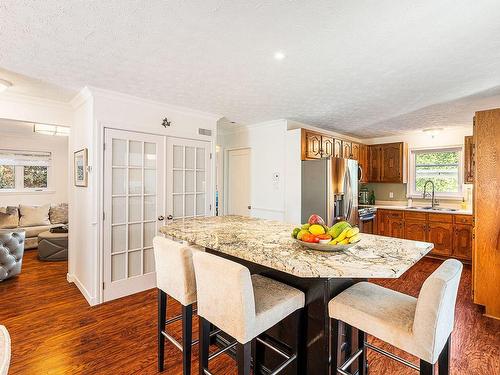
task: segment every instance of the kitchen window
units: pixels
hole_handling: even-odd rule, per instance
[[[458,199],[463,196],[462,189],[463,164],[462,159],[463,151],[462,147],[443,147],[432,149],[412,149],[410,153],[410,175],[408,188],[410,197],[418,198],[422,198],[426,181],[433,181],[435,188],[435,197]],[[432,192],[431,184],[427,184],[427,191]]]
[[[14,192],[47,191],[50,185],[50,176],[52,160],[50,152],[39,152],[19,150],[0,150],[0,192]]]

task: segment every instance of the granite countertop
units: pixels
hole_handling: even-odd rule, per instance
[[[218,216],[175,220],[171,223],[160,228],[160,232],[168,236],[217,251],[277,270],[300,277],[349,278],[398,278],[432,249],[434,244],[367,234],[363,234],[360,243],[344,251],[328,253],[310,250],[297,243],[290,235],[295,225],[275,221],[236,216]]]
[[[442,214],[452,214],[469,215],[473,215],[472,209],[462,210],[464,209],[458,209],[454,211],[444,210],[420,209],[412,209],[405,205],[400,205],[378,204],[373,205],[359,205],[359,208],[369,207],[372,208],[392,210],[405,210],[415,212],[433,213]]]

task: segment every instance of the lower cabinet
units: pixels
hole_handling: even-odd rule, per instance
[[[430,253],[434,255],[445,256],[451,256],[453,249],[453,224],[449,223],[438,223],[432,222],[428,224],[428,242],[434,243],[434,248]]]
[[[470,262],[472,258],[473,216],[467,215],[461,215],[439,214],[410,211],[379,209],[377,212],[377,234],[391,237],[404,238],[409,240],[431,242],[434,244],[434,248],[429,254],[430,256],[443,257],[453,257],[461,260]]]

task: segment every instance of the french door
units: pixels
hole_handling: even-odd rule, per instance
[[[169,220],[176,219],[210,215],[212,208],[211,204],[210,173],[210,142],[190,140],[177,138],[167,138],[167,176],[166,180],[167,188],[167,205],[166,203],[167,225]]]
[[[105,129],[104,171],[104,268],[103,277],[104,285],[103,298],[107,301],[154,287],[156,286],[153,246],[153,238],[158,232],[159,226],[163,224],[164,206],[164,174],[165,168],[164,137],[142,133]]]

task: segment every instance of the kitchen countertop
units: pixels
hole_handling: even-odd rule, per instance
[[[424,209],[426,210],[420,209],[412,209],[405,205],[392,205],[376,204],[374,205],[359,205],[359,208],[364,208],[368,207],[372,208],[392,210],[405,210],[415,212],[420,212],[444,214],[452,214],[469,215],[473,214],[472,210],[466,209],[468,210],[459,209],[455,211],[450,211],[446,210],[442,211],[440,210]]]
[[[360,243],[344,251],[328,253],[306,249],[289,236],[296,225],[275,221],[237,216],[218,216],[175,220],[171,223],[160,228],[160,232],[165,235],[280,271],[300,277],[309,278],[398,278],[423,257],[433,248],[434,244],[367,234],[363,234]]]

